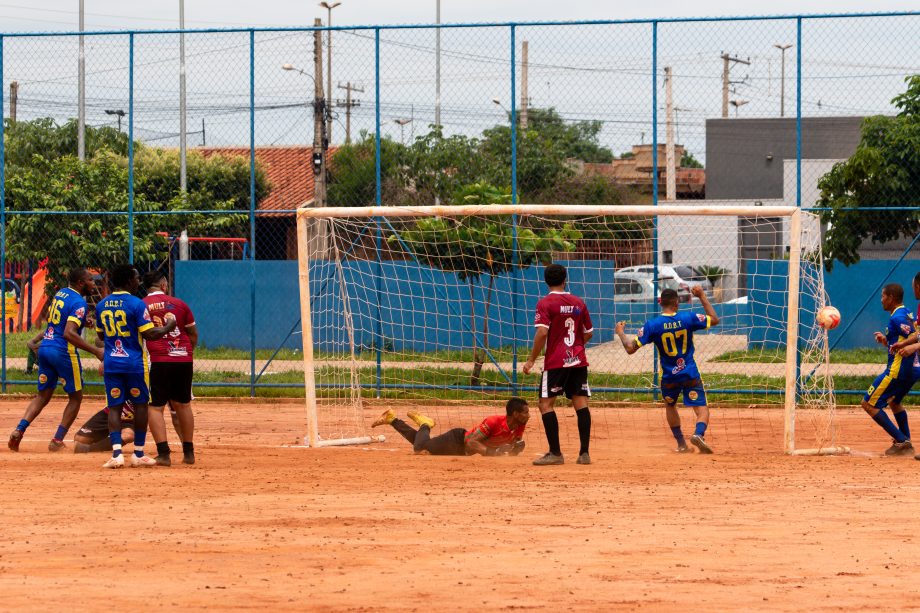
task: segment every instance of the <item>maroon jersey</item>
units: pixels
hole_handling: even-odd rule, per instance
[[[180,299],[167,295],[162,292],[153,292],[144,297],[151,319],[156,327],[164,326],[167,313],[174,315],[178,326],[171,332],[161,339],[146,342],[146,346],[152,362],[193,362],[193,351],[190,339],[185,328],[196,323],[189,307]]]
[[[548,337],[545,351],[544,370],[563,368],[588,366],[585,350],[584,334],[592,332],[593,327],[587,307],[581,299],[567,292],[550,292],[538,302],[536,310],[535,326],[548,328]]]
[[[510,444],[517,440],[521,439],[526,426],[523,424],[512,430],[508,427],[507,416],[503,415],[494,415],[485,418],[478,426],[466,432],[465,440],[468,440],[475,432],[480,431],[486,436],[485,446],[491,448],[496,448],[506,444]]]

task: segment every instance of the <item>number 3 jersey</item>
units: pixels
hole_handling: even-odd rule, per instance
[[[580,298],[567,292],[554,292],[549,293],[537,303],[534,326],[548,328],[548,337],[545,351],[544,370],[588,366],[585,350],[584,334],[593,332],[593,325],[586,305]]]
[[[663,380],[680,380],[701,378],[694,357],[693,331],[710,328],[710,319],[707,315],[688,312],[679,312],[675,314],[665,314],[649,320],[638,332],[636,340],[639,346],[654,343],[659,352]]]
[[[104,372],[109,373],[146,373],[148,364],[142,332],[153,327],[147,308],[142,300],[124,291],[115,291],[97,304],[97,328],[102,331],[104,339]]]
[[[87,304],[84,298],[76,291],[67,286],[56,293],[51,302],[49,312],[49,321],[39,349],[47,351],[52,349],[64,352],[77,351],[67,341],[64,337],[64,332],[68,321],[72,321],[76,324],[78,334],[83,330],[86,314]]]

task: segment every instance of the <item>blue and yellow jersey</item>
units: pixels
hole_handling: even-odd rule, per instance
[[[891,345],[904,339],[915,330],[913,315],[903,304],[892,310],[886,333],[886,338],[889,349],[888,354],[887,366],[885,374],[896,380],[913,380],[915,376],[913,365],[913,357],[904,358],[891,349]]]
[[[640,347],[652,343],[658,347],[663,381],[685,380],[699,378],[700,374],[694,360],[693,331],[710,328],[710,319],[707,315],[688,312],[679,312],[675,314],[665,314],[648,321],[638,332],[636,342]]]
[[[52,299],[49,306],[49,321],[39,350],[57,350],[63,352],[76,353],[76,348],[69,344],[64,337],[64,333],[67,323],[71,321],[76,324],[78,333],[82,331],[85,323],[87,304],[84,298],[76,291],[67,287],[57,292]]]
[[[104,339],[104,369],[106,373],[146,373],[150,365],[141,333],[150,328],[154,327],[144,302],[140,299],[124,291],[116,291],[98,303],[96,309],[97,329],[101,331]]]

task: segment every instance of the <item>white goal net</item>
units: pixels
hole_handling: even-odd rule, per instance
[[[367,442],[386,432],[369,426],[382,409],[415,410],[431,415],[442,428],[471,427],[485,414],[501,412],[506,398],[519,394],[536,405],[538,375],[520,372],[531,348],[535,303],[547,292],[542,267],[553,261],[567,266],[569,290],[586,301],[596,330],[587,350],[596,440],[629,435],[633,444],[667,443],[668,433],[660,404],[660,369],[653,347],[627,356],[613,330],[623,320],[629,335],[661,311],[656,300],[664,288],[677,290],[681,308],[702,311],[690,288],[701,285],[722,321],[717,327],[695,334],[696,358],[712,409],[711,440],[723,451],[753,450],[820,453],[839,452],[834,414],[833,382],[826,332],[815,324],[814,312],[826,303],[818,219],[793,207],[633,206],[490,205],[445,207],[304,208],[297,212],[307,411],[307,445]]]

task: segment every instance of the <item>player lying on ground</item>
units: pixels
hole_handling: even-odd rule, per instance
[[[87,304],[84,297],[96,288],[92,275],[83,268],[70,270],[68,277],[68,287],[60,289],[51,300],[49,307],[49,323],[42,336],[41,345],[37,348],[38,360],[38,393],[29,403],[21,420],[9,436],[8,447],[13,451],[18,451],[22,437],[29,426],[50,401],[59,382],[69,397],[60,423],[48,446],[49,451],[57,451],[64,448],[63,440],[79,412],[82,400],[82,368],[78,350],[83,350],[102,360],[102,350],[92,345],[82,338],[81,334],[86,318]],[[36,339],[30,339],[29,344],[30,350],[35,350]]]
[[[176,319],[177,327],[163,339],[148,341],[146,345],[151,361],[149,377],[151,397],[149,412],[150,431],[156,443],[158,454],[155,460],[159,466],[171,466],[171,454],[163,412],[165,405],[169,405],[174,426],[182,443],[184,464],[195,464],[193,436],[194,432],[194,417],[191,409],[193,369],[193,353],[198,341],[198,333],[193,314],[190,309],[183,301],[168,294],[169,284],[164,274],[158,270],[144,274],[144,284],[148,292],[144,300],[154,325],[162,325],[169,314]]]
[[[657,347],[662,370],[661,393],[665,404],[667,421],[678,446],[677,450],[680,454],[689,452],[680,424],[680,417],[676,407],[677,397],[682,396],[684,406],[693,407],[697,420],[694,434],[689,440],[701,453],[711,454],[712,450],[704,438],[710,417],[705,390],[694,356],[693,332],[717,325],[720,321],[701,286],[691,287],[691,293],[700,300],[706,315],[689,312],[679,312],[679,298],[676,291],[669,289],[662,291],[660,299],[662,314],[645,323],[633,340],[628,339],[625,333],[625,321],[616,323],[615,331],[628,354],[633,354],[641,347],[653,342]]]
[[[521,370],[526,374],[530,374],[536,360],[546,347],[539,397],[539,407],[549,448],[549,452],[534,461],[534,465],[556,465],[564,463],[560,445],[558,419],[553,407],[556,397],[563,394],[571,400],[576,413],[580,444],[577,464],[590,464],[589,448],[591,424],[591,416],[587,401],[591,394],[588,382],[588,364],[585,347],[593,335],[593,325],[586,305],[580,298],[566,291],[567,270],[563,265],[551,264],[544,269],[544,279],[550,291],[537,303],[535,321],[536,330],[531,353]]]
[[[920,364],[917,360],[917,353],[908,351],[906,356],[894,348],[898,344],[903,344],[915,330],[914,316],[903,304],[904,293],[901,285],[894,283],[885,286],[881,293],[881,305],[890,315],[886,333],[874,332],[875,341],[888,348],[887,367],[874,381],[867,391],[862,402],[862,406],[875,422],[887,432],[893,439],[892,445],[884,453],[890,456],[913,454],[907,413],[902,406],[902,400],[909,391],[920,374]],[[898,424],[893,423],[884,410],[886,406],[890,407]]]
[[[144,340],[155,340],[163,337],[177,327],[175,318],[169,317],[163,326],[155,327],[151,320],[146,306],[142,300],[133,295],[140,283],[139,273],[131,265],[125,264],[112,268],[111,279],[115,291],[97,304],[97,333],[104,343],[104,372],[103,376],[107,397],[109,432],[113,453],[113,457],[104,464],[103,468],[120,468],[126,466],[122,452],[121,425],[121,409],[126,400],[131,400],[134,405],[134,452],[130,461],[131,466],[147,467],[157,465],[154,460],[144,455],[144,447],[148,422],[148,409],[149,391],[147,377],[149,366],[147,355],[142,344]]]
[[[112,445],[109,436],[108,416],[109,408],[105,407],[90,418],[77,432],[74,437],[74,453],[81,453],[111,451]],[[122,405],[121,417],[122,435],[122,444],[131,443],[134,439],[133,429],[134,425],[134,406],[129,400]]]
[[[407,416],[419,426],[417,431],[403,421],[397,418],[394,410],[388,409],[371,426],[390,425],[413,445],[415,453],[427,452],[433,455],[445,455],[460,456],[477,454],[486,456],[503,455],[518,455],[524,448],[523,433],[529,417],[529,407],[525,400],[515,397],[506,402],[506,414],[486,417],[479,425],[468,431],[462,428],[455,428],[434,437],[429,433],[435,424],[434,420],[411,410]]]

